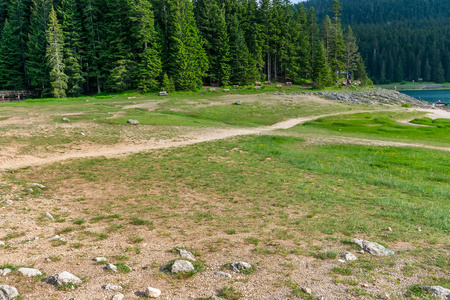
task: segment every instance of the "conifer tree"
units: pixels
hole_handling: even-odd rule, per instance
[[[156,32],[154,26],[154,17],[151,3],[147,0],[134,0],[131,9],[131,17],[133,37],[135,44],[134,50],[137,54],[138,65],[136,79],[137,77],[137,87],[145,93],[152,91],[155,91],[159,88],[160,84],[158,80],[162,71],[161,60],[159,55]]]
[[[172,40],[172,52],[171,53],[172,59],[175,63],[175,67],[171,70],[174,75],[176,90],[197,90],[202,84],[202,80],[208,67],[208,63],[205,51],[202,47],[203,43],[199,36],[193,14],[193,9],[191,0],[173,0],[171,11],[171,34],[169,38]]]
[[[76,0],[62,0],[61,4],[60,13],[62,16],[62,22],[61,27],[64,34],[64,55],[65,73],[68,77],[68,82],[67,95],[75,97],[80,96],[83,92],[83,84],[85,80],[82,73],[82,59],[80,54],[81,44],[81,37],[82,33],[81,28],[81,18],[78,12]]]
[[[345,34],[344,38],[346,54],[346,66],[347,76],[349,76],[353,71],[354,70],[357,58],[358,51],[358,47],[356,41],[356,39],[350,26],[348,26],[348,28]]]
[[[4,25],[0,43],[0,89],[21,89],[25,88],[25,82],[24,77],[22,56],[23,52],[20,48],[20,40],[19,36],[8,19],[7,19]]]
[[[247,83],[247,74],[251,73],[249,67],[248,58],[249,54],[247,46],[245,42],[245,38],[239,22],[238,18],[235,14],[231,19],[230,30],[230,56],[231,60],[230,65],[230,77],[231,83],[236,84],[243,84]]]
[[[319,29],[317,23],[317,17],[315,11],[313,7],[311,7],[308,13],[307,19],[308,21],[309,42],[310,44],[310,65],[309,76],[312,76],[313,70],[313,66],[314,64],[316,51],[318,48],[317,44],[320,43],[319,34]]]
[[[34,0],[31,12],[31,16],[30,31],[28,39],[27,65],[28,77],[31,87],[41,91],[41,95],[46,95],[50,93],[49,86],[50,79],[49,76],[49,70],[46,56],[47,50],[47,43],[46,34],[51,6],[49,0]]]
[[[322,43],[316,43],[315,45],[314,54],[313,71],[312,73],[313,87],[318,89],[326,87],[331,85],[330,70],[326,60],[326,54]]]
[[[328,15],[325,15],[324,19],[322,20],[321,31],[322,40],[323,40],[327,59],[329,58],[330,44],[331,41],[332,27],[331,21]]]
[[[341,25],[341,21],[340,17],[342,8],[339,3],[338,0],[334,0],[331,10],[333,15],[332,20],[332,32],[330,42],[329,55],[328,55],[330,67],[332,71],[335,78],[339,72],[345,69],[345,49],[342,31]]]
[[[64,62],[63,53],[64,41],[63,36],[63,32],[59,23],[57,19],[56,14],[52,5],[51,11],[49,16],[50,20],[46,34],[47,45],[46,54],[47,61],[48,67],[50,71],[50,76],[51,92],[53,97],[58,98],[66,97],[66,93],[68,77],[64,72],[65,67]]]

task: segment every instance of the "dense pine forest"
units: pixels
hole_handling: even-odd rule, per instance
[[[1,32],[0,55],[0,89],[28,89],[37,91],[42,96],[60,97],[135,89],[145,92],[161,90],[174,91],[198,90],[202,85],[244,85],[260,81],[270,81],[302,83],[312,79],[315,87],[329,86],[338,82],[338,75],[344,77],[349,74],[365,83],[369,82],[352,30],[341,26],[342,8],[337,0],[331,3],[323,20],[318,20],[314,8],[296,7],[288,0],[13,0],[2,0],[0,4],[0,24]]]
[[[340,0],[343,9],[342,14],[342,24],[351,26],[357,38],[360,52],[365,61],[370,78],[376,83],[398,82],[404,80],[417,80],[421,78],[425,81],[433,81],[438,83],[450,82],[450,1],[446,0],[373,0],[369,1],[351,0]],[[304,4],[308,7],[314,7],[319,18],[327,15],[333,0],[311,0]]]

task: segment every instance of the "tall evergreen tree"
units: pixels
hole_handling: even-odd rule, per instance
[[[85,81],[82,71],[82,59],[80,54],[82,29],[81,24],[81,17],[78,12],[77,1],[75,0],[62,0],[61,4],[60,13],[62,16],[62,22],[61,27],[64,34],[64,55],[65,73],[68,77],[68,82],[67,95],[77,97],[83,93],[83,84]]]
[[[356,41],[356,39],[350,26],[348,26],[348,28],[344,36],[345,47],[346,53],[346,70],[348,75],[352,74],[356,66],[356,63],[358,51],[358,47]]]
[[[316,43],[315,48],[315,52],[314,57],[312,78],[314,83],[313,82],[313,87],[318,89],[323,88],[332,84],[330,73],[330,69],[327,63],[325,50],[322,43]]]
[[[31,87],[40,91],[42,96],[50,93],[49,86],[50,79],[49,76],[49,70],[46,57],[47,45],[46,32],[48,25],[49,16],[51,8],[50,0],[34,0],[31,12],[31,20],[30,31],[28,39],[27,66],[28,76]]]
[[[0,89],[21,89],[25,88],[25,81],[22,60],[22,49],[20,49],[20,40],[19,36],[10,22],[7,19],[3,26],[3,30],[0,42]]]
[[[230,79],[231,83],[236,84],[243,84],[247,83],[247,75],[252,72],[249,69],[249,54],[247,46],[245,42],[245,38],[238,19],[237,15],[234,15],[231,20],[230,29],[230,59],[231,57],[230,66]]]
[[[47,46],[46,51],[46,55],[48,67],[50,71],[50,76],[51,92],[54,98],[59,98],[66,97],[66,93],[68,77],[64,72],[65,67],[64,63],[63,52],[64,43],[63,32],[59,23],[57,19],[55,11],[52,6],[49,17],[50,19],[46,33]]]
[[[336,79],[337,73],[345,69],[345,49],[342,31],[341,25],[341,21],[340,17],[342,8],[338,0],[334,0],[331,10],[333,15],[332,20],[332,32],[330,41],[329,58],[329,63],[334,76]]]
[[[193,14],[193,8],[191,0],[173,0],[171,7],[171,34],[169,37],[172,41],[173,48],[171,50],[172,61],[176,63],[170,73],[174,75],[176,90],[197,90],[202,84],[202,80],[208,68],[208,61],[204,49],[202,48],[203,44],[198,32]]]

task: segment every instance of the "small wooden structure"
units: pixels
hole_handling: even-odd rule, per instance
[[[271,85],[272,84],[271,81],[265,81],[265,85]]]
[[[1,99],[2,102],[9,101],[20,101],[24,100],[28,97],[32,96],[35,94],[34,91],[20,90],[13,91],[9,90],[11,91],[0,91],[0,95]]]
[[[239,89],[239,85],[233,85],[233,89],[235,90]]]
[[[168,91],[160,91],[159,94],[161,96],[168,96],[170,95],[166,92]]]

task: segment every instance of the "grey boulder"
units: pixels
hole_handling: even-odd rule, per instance
[[[195,269],[191,262],[184,260],[176,260],[171,267],[171,273],[187,272],[191,272],[195,270]]]
[[[353,239],[350,241],[358,245],[364,250],[368,252],[373,255],[380,256],[385,256],[394,254],[394,252],[385,248],[385,247],[377,243],[364,240],[360,239]]]
[[[5,285],[0,285],[0,300],[7,300],[12,299],[18,296],[19,296],[19,294],[16,288],[11,286]]]
[[[71,283],[72,284],[81,284],[82,280],[76,276],[66,271],[63,271],[63,272],[52,275],[46,279],[46,282],[53,285],[58,286],[59,286]]]

